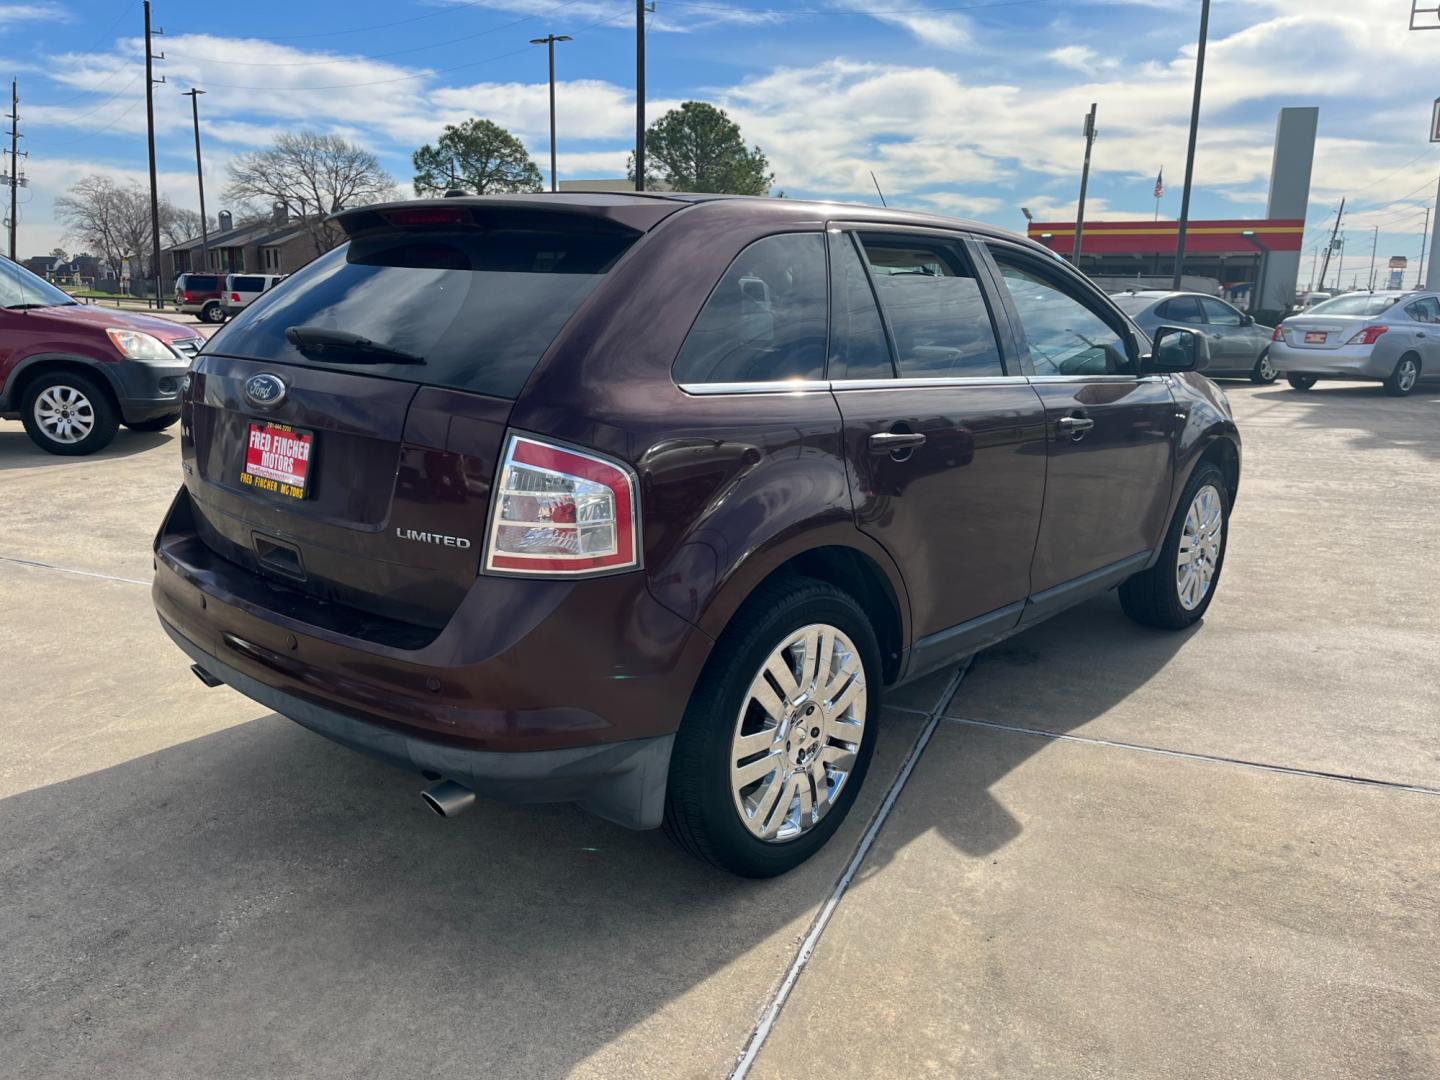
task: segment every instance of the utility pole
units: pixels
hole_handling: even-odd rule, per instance
[[[1431,219],[1431,208],[1427,206],[1425,210],[1425,222],[1422,228],[1422,244],[1419,263],[1417,270],[1416,288],[1428,288],[1433,287],[1425,284],[1427,280],[1425,273],[1426,245]],[[1434,271],[1434,244],[1430,251],[1430,279],[1436,279],[1437,276]],[[1440,214],[1436,214],[1436,221],[1437,231],[1440,231]],[[1440,280],[1436,280],[1434,287],[1440,287]]]
[[[163,297],[161,288],[162,272],[160,261],[160,242],[154,116],[154,98],[153,91],[157,81],[153,78],[153,61],[157,59],[164,60],[164,53],[156,57],[152,51],[151,0],[144,0],[144,18],[146,81],[146,94],[152,239],[152,274],[157,308],[163,308]],[[152,32],[164,35],[162,29]],[[158,81],[164,83],[164,75]]]
[[[554,47],[556,42],[567,42],[573,39],[569,36],[551,34],[543,38],[531,39],[530,45],[548,45],[549,77],[550,166],[550,188],[552,192],[558,191],[555,94],[556,87],[555,74],[555,54]]]
[[[1188,226],[1188,219],[1203,81],[1203,73],[1208,30],[1210,0],[1201,0],[1201,12],[1191,118],[1188,141],[1186,168],[1182,196],[1181,211],[1178,222],[1177,245],[1172,284],[1172,288],[1177,291],[1181,288]]]
[[[1337,264],[1337,275],[1336,280],[1337,292],[1343,287],[1343,261],[1346,238],[1346,234],[1341,232],[1338,243],[1339,251],[1339,256]]]
[[[1368,288],[1373,291],[1375,284],[1376,258],[1378,247],[1378,225],[1373,227],[1372,244],[1372,257],[1371,262]]]
[[[183,95],[192,97],[192,115],[193,119],[197,169],[197,177],[201,220],[203,269],[211,270],[208,242],[208,221],[206,215],[201,152],[200,132],[198,118],[198,96],[206,92],[193,87]]]
[[[643,0],[636,0],[636,134],[634,159],[635,169],[635,191],[645,190],[645,50],[645,14],[656,10],[653,3],[648,4]]]
[[[1085,204],[1092,147],[1095,136],[1096,103],[1092,103],[1084,122],[1085,148],[1077,211],[1072,258],[1072,264],[1078,268],[1081,251]]]
[[[1343,217],[1345,200],[1343,196],[1342,201],[1337,211],[1336,219],[1329,242],[1326,246],[1324,260],[1321,267],[1317,289],[1323,291],[1326,287],[1326,279],[1331,254],[1337,249],[1337,239],[1341,221]]]
[[[17,257],[17,236],[18,190],[24,182],[20,177],[18,142],[19,138],[18,87],[16,80],[12,79],[12,110],[8,117],[11,121],[10,162],[9,174],[5,178],[10,188],[9,226],[8,233],[8,255],[13,262]]]

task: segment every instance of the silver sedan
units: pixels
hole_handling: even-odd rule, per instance
[[[1277,376],[1268,356],[1273,331],[1218,297],[1196,293],[1149,290],[1122,292],[1111,297],[1152,339],[1160,325],[1180,325],[1193,327],[1206,335],[1211,358],[1203,371],[1210,377],[1248,377],[1254,382],[1264,384],[1273,382]]]
[[[1291,387],[1308,391],[1319,379],[1354,379],[1382,381],[1388,394],[1403,397],[1413,392],[1423,371],[1440,374],[1440,294],[1424,292],[1377,291],[1351,293],[1334,298],[1284,320],[1277,329],[1269,354],[1277,370],[1286,375]]]

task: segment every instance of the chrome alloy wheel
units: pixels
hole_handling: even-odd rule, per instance
[[[1407,395],[1414,387],[1418,379],[1418,366],[1413,359],[1407,357],[1400,360],[1396,373],[1396,380],[1399,390]]]
[[[731,752],[730,778],[735,807],[748,831],[761,840],[780,843],[796,838],[814,827],[831,809],[855,767],[865,731],[867,699],[864,666],[854,643],[838,627],[813,623],[794,631],[773,651],[752,682],[737,717]]]
[[[68,445],[80,442],[93,431],[96,421],[94,406],[84,393],[75,387],[63,385],[49,386],[36,397],[33,409],[35,421],[46,436],[55,442]]]
[[[1258,375],[1260,379],[1267,382],[1273,381],[1279,376],[1273,363],[1270,359],[1267,352],[1260,357],[1258,363]]]
[[[1187,512],[1182,529],[1177,555],[1176,582],[1179,602],[1186,611],[1193,611],[1202,603],[1209,591],[1220,560],[1224,526],[1223,505],[1218,489],[1207,483],[1197,491]]]

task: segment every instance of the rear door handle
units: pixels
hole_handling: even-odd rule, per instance
[[[870,452],[876,454],[894,453],[916,448],[924,444],[926,440],[925,434],[910,432],[883,432],[870,435],[868,441]]]
[[[1096,425],[1094,419],[1087,417],[1068,416],[1060,418],[1057,422],[1058,430],[1063,434],[1068,434],[1072,436],[1078,435],[1091,429]]]

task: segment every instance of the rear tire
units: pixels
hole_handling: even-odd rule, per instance
[[[1399,359],[1393,372],[1383,382],[1385,392],[1391,396],[1402,397],[1410,395],[1418,384],[1422,368],[1420,359],[1412,354],[1407,354]]]
[[[1295,374],[1290,374],[1286,376],[1288,384],[1295,390],[1306,391],[1314,387],[1318,380],[1315,376]]]
[[[739,876],[770,878],[798,866],[821,848],[844,820],[863,782],[873,754],[880,710],[881,662],[877,637],[867,617],[853,597],[826,583],[797,576],[766,584],[745,603],[721,638],[694,691],[673,747],[663,828],[678,845],[696,857]]]
[[[1265,349],[1260,355],[1250,375],[1251,382],[1258,385],[1271,385],[1278,379],[1278,374],[1268,356],[1268,349]]]
[[[180,413],[175,413],[140,421],[128,422],[124,425],[132,431],[145,433],[162,431],[175,423],[180,417]]]
[[[112,441],[118,428],[119,418],[107,392],[92,378],[66,370],[38,376],[26,389],[21,404],[22,422],[32,441],[43,450],[61,456],[83,456],[99,451]]]
[[[1119,590],[1123,611],[1138,623],[1155,628],[1181,630],[1203,618],[1220,580],[1228,536],[1229,498],[1221,469],[1207,462],[1198,465],[1182,493],[1155,566],[1124,581]]]

